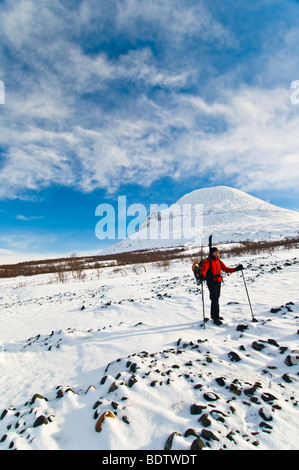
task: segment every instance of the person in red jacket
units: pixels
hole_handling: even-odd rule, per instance
[[[221,319],[222,319],[219,315],[219,300],[221,289],[221,284],[222,280],[221,271],[228,273],[232,273],[243,269],[243,266],[241,264],[234,268],[230,268],[225,265],[219,258],[219,250],[216,247],[212,248],[209,256],[202,266],[199,277],[202,282],[206,278],[210,295],[211,305],[211,317],[215,325],[222,325]]]

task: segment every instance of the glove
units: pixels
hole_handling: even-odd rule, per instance
[[[244,269],[243,265],[241,264],[239,265],[235,268],[236,272]]]
[[[198,282],[199,280],[201,284],[205,279],[205,276],[203,274],[199,274],[198,278],[197,276]]]

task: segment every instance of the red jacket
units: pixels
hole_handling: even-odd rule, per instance
[[[205,261],[200,273],[208,278],[206,279],[221,282],[222,280],[221,272],[222,270],[226,272],[227,273],[231,273],[235,272],[235,268],[229,268],[218,258],[210,257]]]

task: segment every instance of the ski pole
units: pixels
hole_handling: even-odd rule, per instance
[[[204,296],[203,281],[201,282],[202,298],[203,314],[203,327],[205,330],[205,311]]]
[[[254,322],[258,322],[257,321],[254,317],[253,311],[249,295],[246,283],[245,278],[243,271],[244,270],[241,270],[244,283],[245,288],[247,295],[248,300],[251,312],[252,317],[252,321]]]

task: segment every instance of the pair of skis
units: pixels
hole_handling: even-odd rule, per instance
[[[205,317],[205,308],[204,295],[204,291],[203,280],[201,280],[201,286],[202,300],[203,318],[203,328],[205,329],[206,318]],[[200,264],[202,268],[203,265],[203,240],[201,236],[201,259]],[[212,235],[210,235],[209,238],[209,252],[211,252],[212,244]]]

